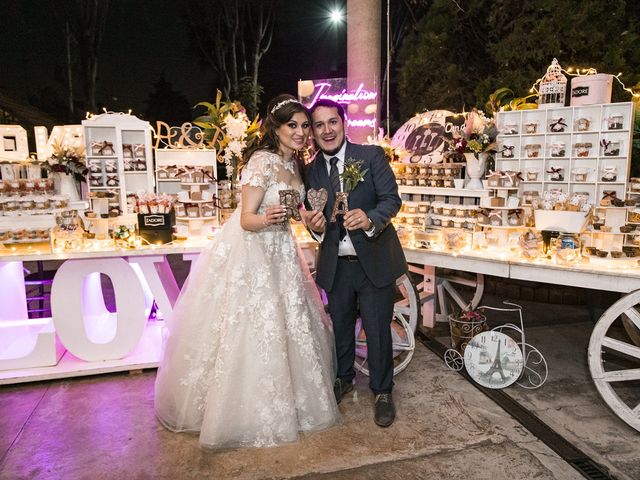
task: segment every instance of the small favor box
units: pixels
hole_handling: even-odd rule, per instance
[[[138,230],[141,237],[151,244],[162,244],[172,242],[172,237],[173,227],[175,224],[175,215],[173,210],[169,213],[163,214],[138,214]]]

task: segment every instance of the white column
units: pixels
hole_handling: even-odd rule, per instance
[[[375,118],[379,119],[380,105],[379,106],[381,75],[381,0],[347,0],[347,47],[348,87],[350,91],[356,90],[362,82],[367,90],[377,91],[377,114]],[[365,143],[367,135],[372,135],[371,130],[366,128],[351,128],[348,133],[351,140],[357,143]],[[350,112],[354,117],[358,112]]]

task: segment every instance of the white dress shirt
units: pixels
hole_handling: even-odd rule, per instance
[[[320,153],[324,159],[327,170],[327,173],[330,177],[330,167],[331,169],[330,159],[335,157],[339,160],[337,162],[337,167],[339,175],[343,174],[344,168],[346,146],[346,142],[344,142],[340,150],[334,155],[328,155],[324,153]],[[339,256],[351,255],[356,256],[357,255],[349,234],[349,230],[347,230],[344,238],[339,242],[338,253]],[[325,234],[318,234],[312,232],[317,241],[322,242]],[[370,237],[372,237],[375,229],[375,227],[365,233]],[[342,178],[340,178],[341,190],[343,189],[343,183]]]

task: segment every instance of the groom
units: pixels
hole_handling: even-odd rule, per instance
[[[318,100],[311,109],[313,134],[320,151],[306,169],[306,189],[326,189],[330,194],[323,212],[311,211],[304,215],[307,225],[321,243],[317,263],[316,281],[327,293],[329,310],[332,317],[338,363],[337,378],[334,384],[334,393],[338,404],[344,395],[353,390],[355,351],[355,323],[359,312],[366,335],[371,388],[375,395],[375,423],[382,427],[390,426],[396,417],[392,395],[394,365],[390,324],[393,314],[395,290],[395,280],[407,271],[406,261],[394,228],[390,222],[401,206],[396,180],[381,148],[377,146],[353,144],[345,140],[345,115],[342,105],[329,100]],[[364,172],[364,179],[348,194],[349,211],[335,222],[328,222],[335,203],[335,193],[344,189],[344,183],[340,177],[344,169],[345,160],[361,161],[360,171]]]

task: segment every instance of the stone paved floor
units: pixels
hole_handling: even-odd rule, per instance
[[[582,477],[457,373],[449,371],[435,355],[420,345],[409,368],[397,378],[395,396],[399,412],[397,421],[388,429],[379,429],[372,420],[372,396],[366,387],[366,379],[360,378],[354,394],[342,402],[343,423],[331,429],[302,438],[296,443],[268,449],[241,449],[218,452],[199,450],[195,436],[167,432],[156,421],[152,411],[154,371],[136,375],[121,374],[1,388],[0,396],[0,479],[145,479],[176,478],[265,479],[269,478],[368,479],[424,478],[433,479],[475,478],[492,480],[517,478],[570,479]]]

